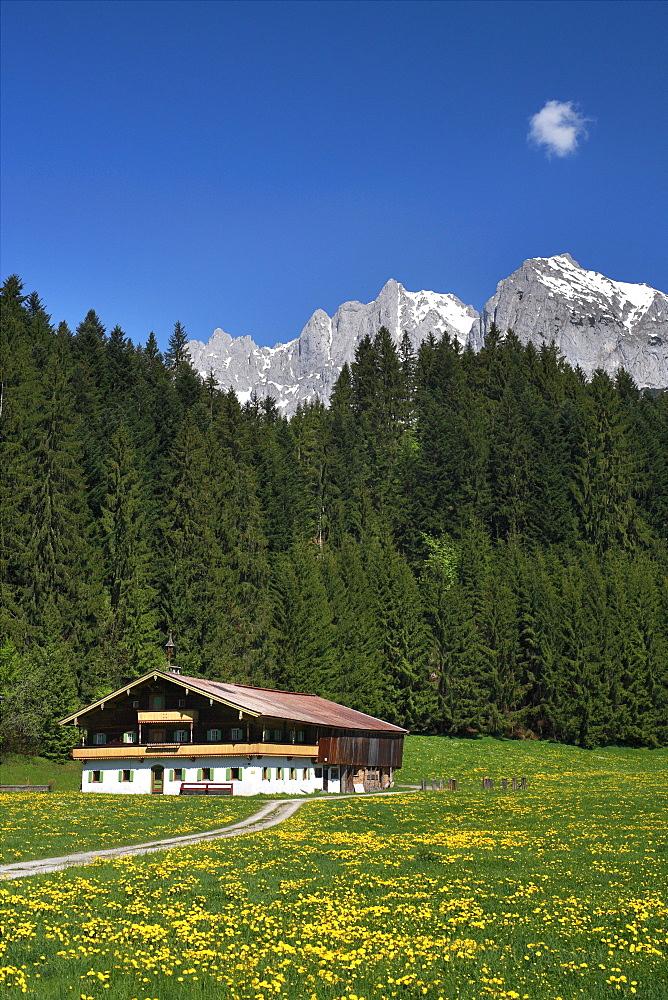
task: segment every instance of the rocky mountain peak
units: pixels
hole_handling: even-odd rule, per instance
[[[493,321],[500,330],[513,329],[522,342],[532,341],[536,344],[555,342],[560,352],[573,365],[579,365],[589,377],[599,367],[612,375],[623,366],[640,387],[661,388],[668,385],[668,296],[646,285],[615,281],[597,272],[584,269],[568,253],[549,258],[529,259],[512,275],[499,283],[495,294],[486,304],[481,314],[479,333],[475,346],[479,348]]]
[[[398,345],[406,330],[415,349],[431,333],[440,338],[445,332],[462,345],[480,349],[493,322],[503,331],[511,327],[522,342],[555,342],[560,353],[573,365],[579,365],[589,376],[599,367],[613,374],[623,366],[641,387],[662,388],[668,386],[668,296],[646,285],[614,281],[597,272],[585,270],[568,252],[551,257],[527,259],[515,273],[500,282],[481,314],[452,294],[425,290],[411,292],[395,279],[389,279],[372,302],[347,301],[331,316],[317,308],[296,339],[270,348],[258,346],[250,336],[234,337],[217,328],[207,343],[192,341],[187,345],[195,368],[204,375],[213,370],[221,386],[234,388],[243,403],[255,392],[258,397],[273,396],[284,413],[292,414],[299,403],[317,399],[327,403],[343,363],[353,361],[356,347],[367,334],[372,337],[385,325]]]

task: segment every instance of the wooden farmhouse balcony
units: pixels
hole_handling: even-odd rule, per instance
[[[198,722],[199,712],[197,709],[179,709],[177,710],[145,711],[141,710],[137,711],[137,719],[138,723],[190,723],[196,724]]]
[[[260,759],[264,757],[283,756],[296,759],[317,758],[319,753],[318,745],[287,743],[239,742],[232,743],[213,742],[201,743],[161,743],[101,745],[79,746],[72,751],[74,759],[81,760],[108,759],[120,758],[127,759],[140,759],[163,756],[184,758],[213,757],[243,757]]]

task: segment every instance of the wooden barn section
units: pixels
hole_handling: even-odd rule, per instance
[[[355,785],[363,785],[365,791],[376,790],[391,786],[394,772],[402,766],[403,734],[381,735],[373,731],[362,733],[353,733],[349,730],[339,729],[319,739],[319,760],[328,762],[329,765],[338,765],[341,769],[341,791],[352,792]]]

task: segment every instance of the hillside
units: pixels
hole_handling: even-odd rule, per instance
[[[245,403],[196,374],[187,358],[187,334],[178,323],[164,358],[151,337],[145,346],[133,346],[118,326],[107,332],[92,311],[75,330],[54,326],[36,294],[26,296],[16,277],[2,287],[2,389],[0,683],[5,700],[2,726],[7,749],[63,755],[72,736],[53,723],[79,705],[164,661],[160,645],[173,627],[179,662],[185,673],[314,692],[422,732],[544,737],[588,747],[611,741],[653,746],[668,742],[668,589],[665,570],[668,523],[668,397],[641,393],[627,374],[583,376],[549,347],[536,348],[492,327],[477,353],[450,335],[426,338],[415,352],[408,337],[397,347],[385,328],[363,338],[333,386],[330,405],[306,404],[287,420],[270,401]]]

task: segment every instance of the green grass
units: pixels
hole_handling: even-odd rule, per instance
[[[667,814],[665,794],[667,751],[608,749],[589,752],[551,745],[409,737],[403,776],[412,781],[431,776],[459,778],[457,793],[417,793],[385,799],[359,798],[309,802],[285,823],[265,833],[116,861],[0,885],[0,919],[3,923],[0,986],[10,995],[97,1000],[416,1000],[611,1000],[618,997],[663,1000],[668,996]],[[482,792],[480,777],[527,776],[526,792]]]
[[[69,853],[133,844],[204,831],[239,821],[257,810],[258,804],[252,799],[199,796],[194,797],[134,795],[108,795],[97,793],[52,793],[47,794],[31,793],[14,793],[0,794],[0,863],[64,856]]]
[[[406,741],[404,765],[396,774],[397,784],[417,784],[424,779],[457,777],[461,791],[477,790],[482,787],[482,777],[491,777],[499,787],[502,778],[527,777],[528,782],[552,788],[563,785],[565,792],[569,786],[583,792],[595,782],[627,782],[643,775],[654,776],[658,787],[668,779],[668,748],[652,750],[623,747],[609,747],[586,750],[571,746],[539,741],[496,740],[489,737],[471,740],[458,740],[435,736],[409,736]]]
[[[80,787],[82,766],[80,761],[69,761],[63,764],[57,764],[44,758],[15,755],[4,756],[0,765],[0,785],[28,784],[37,785],[44,785],[51,784],[54,789],[60,792],[70,792],[77,791]]]

